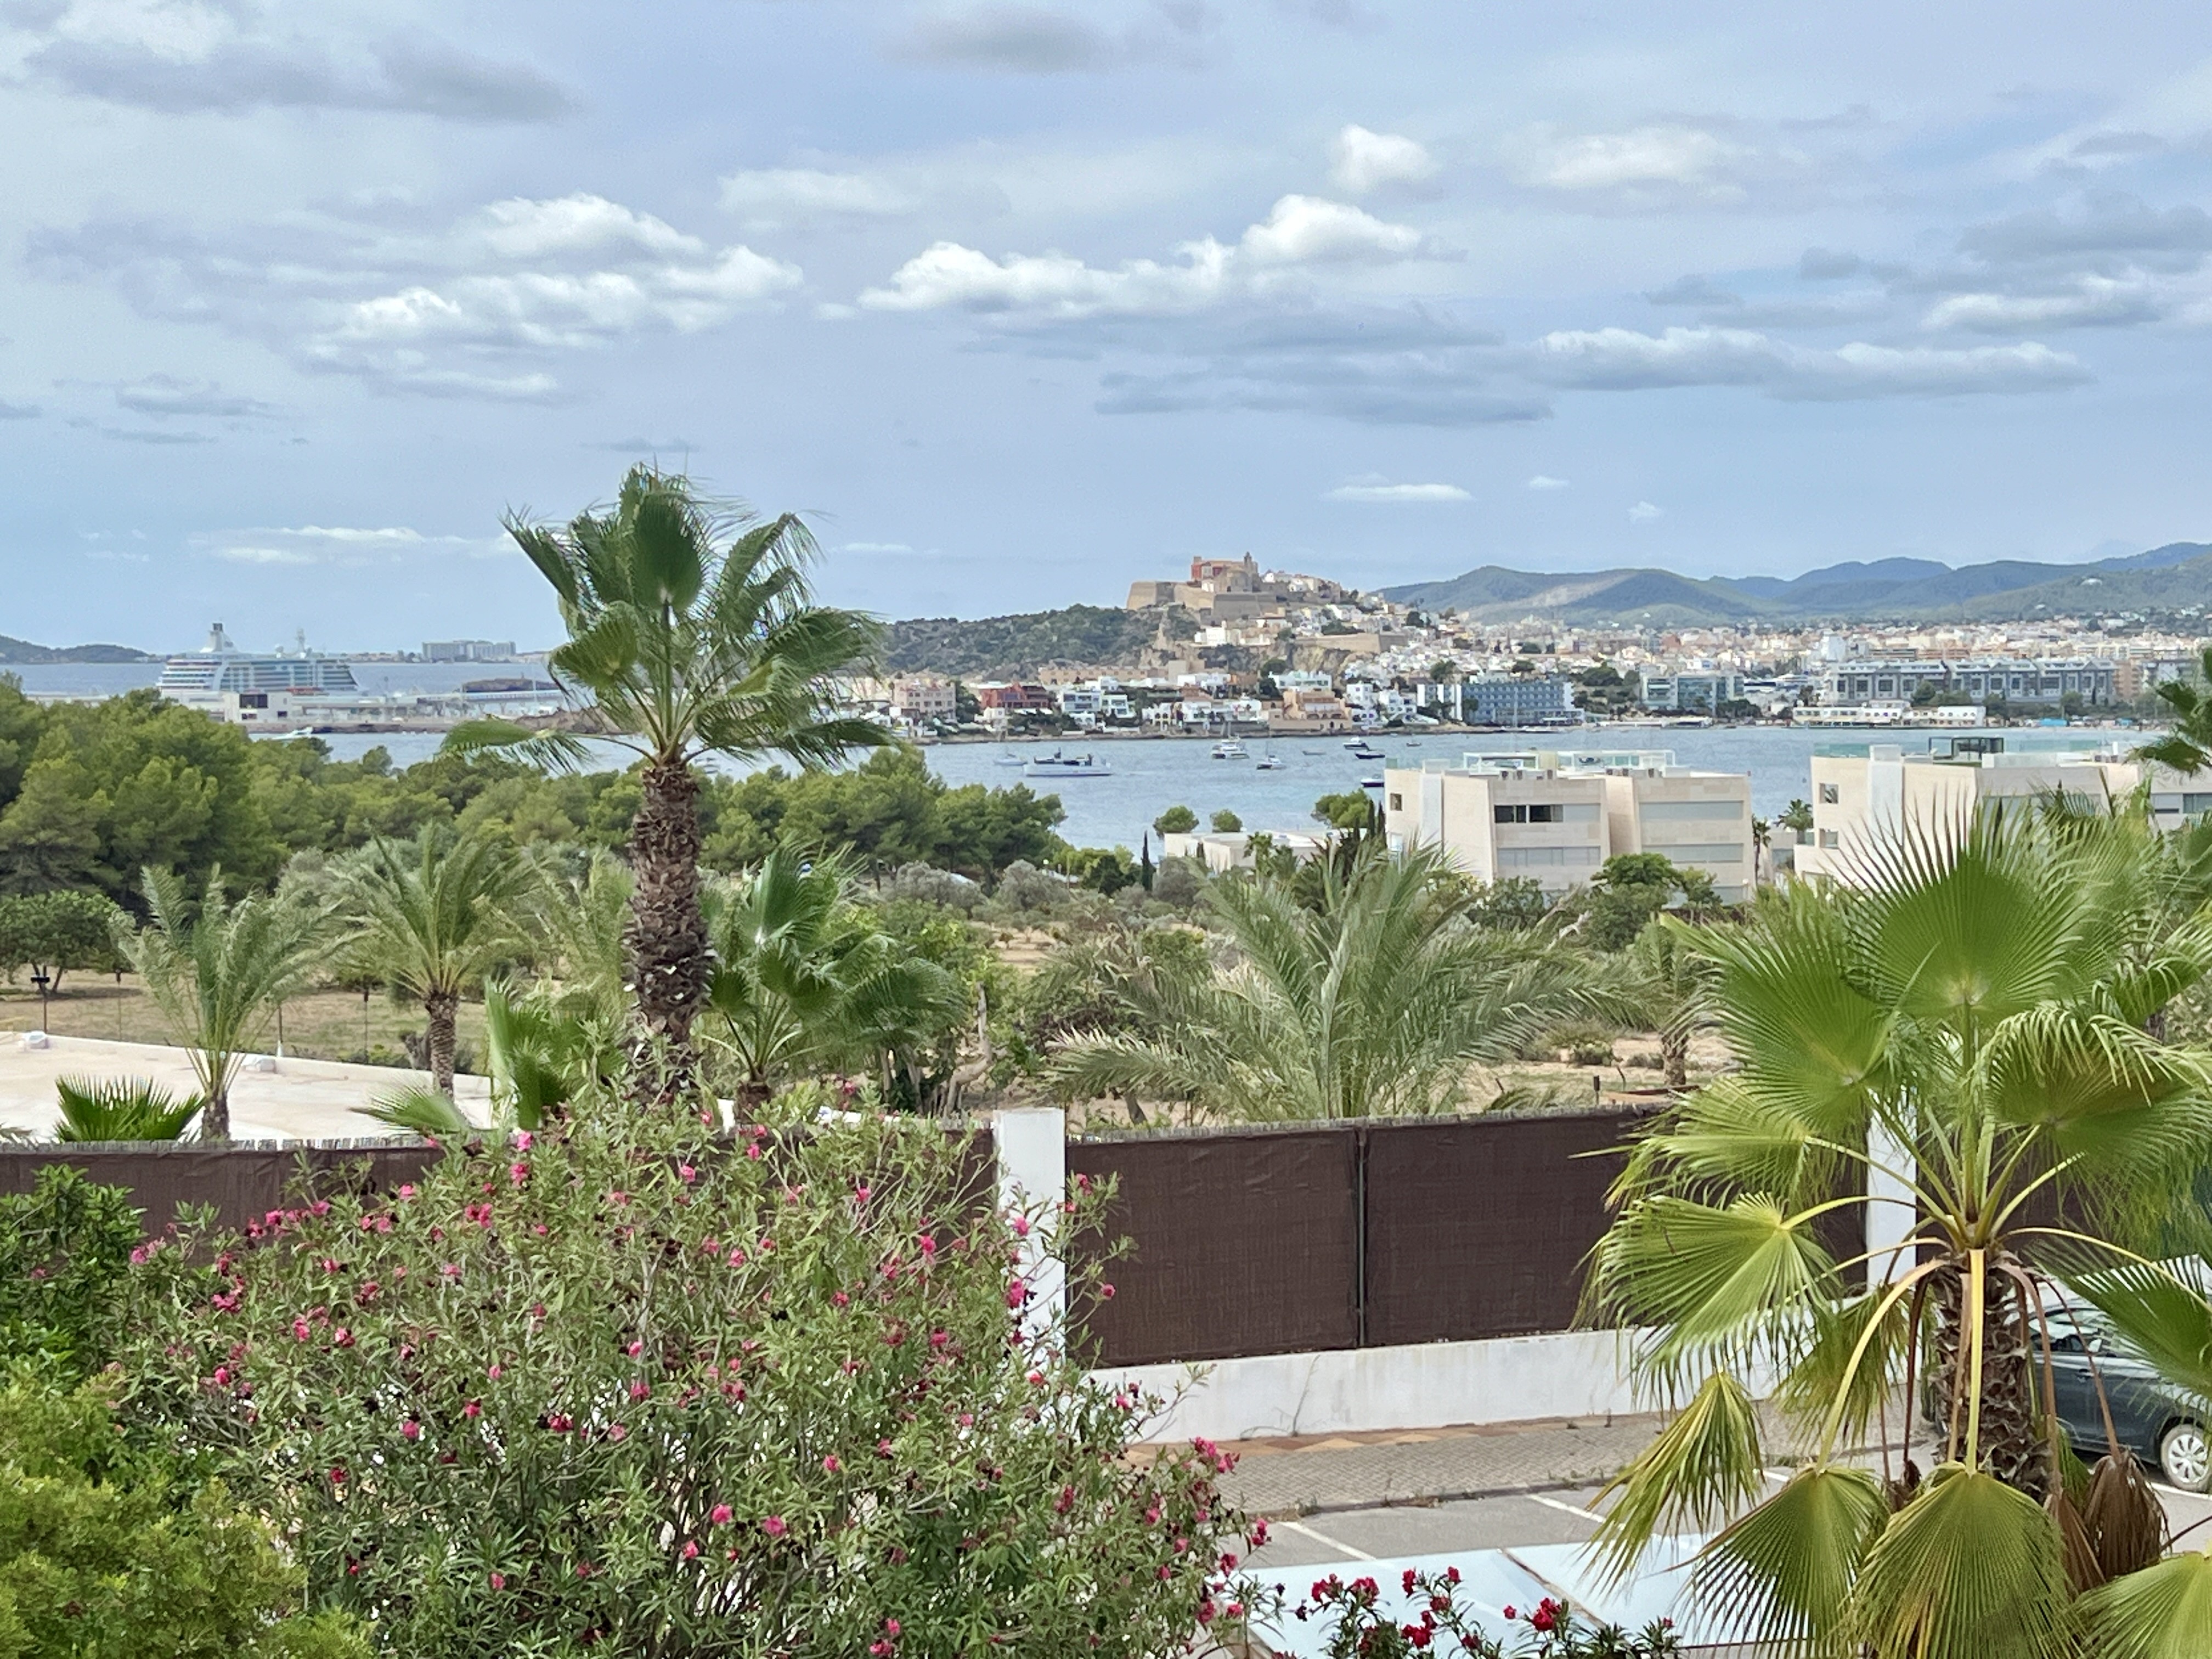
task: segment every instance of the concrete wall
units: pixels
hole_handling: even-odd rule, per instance
[[[1613,1332],[1579,1331],[1518,1338],[1267,1356],[1218,1361],[1202,1367],[1152,1365],[1096,1373],[1115,1388],[1129,1386],[1176,1402],[1149,1432],[1160,1440],[1201,1436],[1218,1440],[1380,1431],[1626,1413],[1650,1408],[1637,1400],[1622,1368],[1622,1337]]]

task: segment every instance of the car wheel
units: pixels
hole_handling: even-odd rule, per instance
[[[2159,1444],[2159,1460],[2164,1477],[2178,1489],[2201,1493],[2212,1485],[2212,1446],[2209,1446],[2206,1427],[2193,1422],[2181,1422],[2166,1430]]]

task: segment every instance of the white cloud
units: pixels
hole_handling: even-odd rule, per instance
[[[444,225],[410,210],[376,206],[360,217],[299,216],[280,226],[247,226],[213,238],[144,221],[97,221],[73,230],[33,233],[30,259],[46,275],[107,279],[143,314],[174,320],[212,322],[275,347],[308,368],[361,377],[385,388],[440,396],[542,401],[559,394],[559,380],[541,364],[514,360],[591,348],[652,331],[700,332],[800,286],[799,268],[741,245],[718,249],[659,218],[593,194],[579,193],[548,199],[507,198]],[[149,383],[136,394],[147,412],[240,413],[215,407],[206,389],[170,389],[174,409],[156,408],[163,390]]]
[[[1901,349],[1856,342],[1832,350],[1796,346],[1750,330],[1671,327],[1657,337],[1615,327],[1593,331],[1559,331],[1539,338],[1529,355],[1529,373],[1550,384],[1588,389],[1621,390],[1730,385],[1754,387],[1790,400],[1835,400],[1875,397],[2045,391],[2081,383],[2091,377],[2075,357],[2035,343],[1958,349]]]
[[[275,405],[248,397],[225,392],[216,383],[190,380],[165,374],[154,374],[115,388],[115,400],[120,407],[139,414],[155,416],[262,417],[279,413]]]
[[[1023,312],[1064,320],[1103,315],[1170,315],[1196,310],[1263,282],[1267,273],[1338,264],[1386,264],[1421,257],[1429,251],[1419,231],[1374,218],[1358,208],[1295,193],[1278,199],[1265,222],[1248,227],[1237,244],[1226,246],[1210,236],[1181,245],[1177,264],[1139,258],[1104,270],[1066,254],[990,256],[953,241],[939,241],[898,268],[885,286],[866,290],[858,298],[862,306],[878,310],[917,311],[956,307],[982,312]]]
[[[2072,292],[2038,295],[1978,292],[1954,295],[1936,303],[1923,318],[1923,327],[1936,331],[1958,329],[1987,332],[2014,333],[2024,329],[2124,325],[2155,320],[2168,308],[2158,289],[2146,279],[2117,280],[2094,276],[2079,277]]]
[[[1665,509],[1647,501],[1640,501],[1627,510],[1626,515],[1631,521],[1639,523],[1653,521],[1665,516]]]
[[[1431,179],[1437,170],[1437,165],[1425,147],[1408,137],[1376,132],[1358,125],[1346,125],[1332,142],[1330,181],[1339,188],[1352,195],[1364,195],[1391,184],[1417,184]]]
[[[1472,499],[1467,490],[1453,484],[1437,483],[1391,483],[1372,480],[1346,483],[1326,492],[1322,499],[1341,502],[1406,504],[1413,503],[1457,503]]]
[[[913,552],[913,549],[908,544],[896,543],[854,542],[842,544],[840,551],[865,554],[902,554]]]
[[[1569,487],[1569,480],[1539,473],[1530,477],[1524,487],[1530,490],[1542,492],[1562,490]]]
[[[876,218],[900,216],[915,211],[921,203],[915,193],[880,177],[861,173],[841,173],[808,168],[744,170],[720,180],[720,206],[738,216],[748,228],[763,228],[844,218]]]
[[[482,556],[501,546],[496,538],[477,541],[457,536],[428,536],[406,526],[361,527],[308,525],[296,527],[268,527],[206,533],[194,538],[195,544],[214,557],[229,562],[283,566],[344,565],[365,566],[428,556]]]
[[[1747,152],[1703,129],[1683,125],[1649,125],[1626,131],[1540,140],[1528,145],[1520,161],[1523,181],[1563,191],[1601,191],[1629,186],[1669,185],[1712,185],[1723,183],[1724,172]]]

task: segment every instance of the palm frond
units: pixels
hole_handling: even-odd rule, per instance
[[[62,1077],[55,1084],[60,1109],[56,1137],[64,1143],[143,1140],[175,1140],[204,1107],[204,1097],[195,1093],[181,1098],[147,1079]]]
[[[360,1114],[383,1123],[423,1136],[462,1139],[480,1127],[467,1117],[450,1097],[433,1088],[409,1087],[373,1097],[369,1106],[354,1109]]]
[[[1743,1514],[1704,1547],[1690,1566],[1689,1595],[1717,1626],[1786,1653],[1840,1659],[1853,1650],[1850,1635],[1851,1587],[1889,1512],[1880,1483],[1871,1471],[1820,1462],[1797,1470],[1773,1496]]]
[[[466,757],[489,752],[502,754],[553,773],[574,774],[586,770],[592,760],[589,744],[569,732],[529,728],[505,720],[483,718],[461,722],[452,727],[441,745],[441,752]]]
[[[1940,1469],[1875,1540],[1852,1590],[1850,1620],[1855,1636],[1878,1653],[1912,1654],[1918,1659],[1990,1659],[1993,1654],[2027,1659],[2059,1659],[2071,1652],[2069,1587],[2057,1525],[2037,1503],[1984,1472],[1948,1466]]]
[[[1616,1582],[1632,1570],[1662,1526],[1686,1523],[1696,1531],[1708,1532],[1763,1490],[1765,1462],[1761,1449],[1756,1407],[1749,1391],[1732,1373],[1716,1370],[1657,1437],[1600,1494],[1614,1499],[1589,1542],[1593,1559],[1601,1571]]]
[[[2148,1568],[2112,1580],[2085,1595],[2076,1607],[2076,1622],[2085,1639],[2085,1650],[2104,1659],[2203,1659],[2212,1628],[2212,1555],[2191,1550]]]

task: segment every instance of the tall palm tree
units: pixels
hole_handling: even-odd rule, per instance
[[[612,507],[581,513],[563,529],[512,518],[507,531],[555,590],[569,639],[550,657],[550,669],[589,713],[598,734],[640,755],[641,798],[629,848],[635,883],[628,939],[638,1015],[647,1035],[669,1043],[679,1079],[689,1074],[690,1028],[706,998],[713,967],[700,902],[696,761],[710,754],[749,760],[780,753],[805,765],[831,764],[855,749],[885,744],[890,735],[875,723],[836,714],[832,679],[868,657],[877,635],[862,615],[814,604],[805,573],[815,544],[795,514],[762,520],[744,507],[708,505],[685,478],[641,465],[626,475]],[[586,752],[575,737],[483,720],[456,728],[447,743],[459,751],[502,747],[557,765],[575,766]]]
[[[143,927],[118,913],[112,924],[116,951],[140,976],[177,1042],[187,1050],[204,1103],[200,1114],[200,1138],[227,1141],[230,1133],[229,1092],[240,1063],[277,1003],[304,985],[327,929],[320,914],[289,899],[252,894],[232,902],[219,870],[212,871],[195,916],[180,878],[170,871],[149,868],[142,872],[142,891],[149,918]]]
[[[504,840],[481,835],[454,836],[434,826],[425,826],[410,844],[375,839],[351,859],[340,875],[340,912],[349,930],[345,949],[353,963],[419,1001],[425,1011],[432,1088],[449,1097],[453,1093],[459,1007],[463,994],[524,944],[528,935],[521,913],[532,886],[532,867]]]
[[[2160,1553],[2160,1511],[2124,1451],[2106,1456],[2086,1506],[2075,1498],[2041,1353],[2046,1310],[2129,1255],[2122,1247],[2186,1203],[2188,1182],[2212,1154],[2212,1054],[2164,1042],[2146,1029],[2161,1007],[2212,972],[2212,917],[2166,925],[2164,856],[2141,817],[2094,821],[2026,814],[1928,825],[1855,850],[1856,887],[1797,887],[1759,907],[1747,924],[1694,935],[1718,975],[1715,1006],[1737,1067],[1686,1098],[1636,1146],[1615,1194],[1620,1214],[1592,1256],[1593,1313],[1630,1331],[1637,1374],[1684,1409],[1621,1479],[1597,1547],[1623,1569],[1662,1524],[1725,1525],[1692,1567],[1692,1588],[1765,1640],[1804,1652],[1944,1658],[2061,1655],[2098,1601],[2069,1607],[2071,1590],[2148,1565]],[[1774,1399],[1813,1455],[1778,1490],[1769,1491],[1750,1377],[1778,1368]],[[1936,1423],[1931,1479],[1905,1458],[1886,1408],[1924,1357]],[[1863,1193],[1896,1216],[1888,1248],[1838,1256],[1821,1238],[1823,1223]],[[1871,1434],[1882,1446],[1881,1477],[1845,1456]]]
[[[2172,731],[2136,748],[2135,757],[2156,762],[2186,775],[2195,775],[2212,764],[2212,647],[2203,652],[2200,678],[2195,683],[2185,680],[2164,681],[2154,687],[2156,696],[2173,711]]]
[[[958,983],[945,969],[906,948],[858,904],[850,866],[836,856],[809,860],[787,845],[773,850],[757,868],[713,896],[708,915],[716,963],[709,994],[716,1042],[733,1059],[738,1076],[734,1092],[741,1111],[751,1115],[781,1082],[794,1074],[860,1065],[920,1090],[912,1069],[919,1054],[968,1012]]]
[[[1179,1025],[1154,1036],[1099,1030],[1068,1040],[1049,1069],[1061,1091],[1092,1097],[1189,1101],[1224,1117],[1243,1120],[1328,1119],[1448,1111],[1464,1100],[1471,1067],[1507,1058],[1539,1030],[1589,1005],[1583,963],[1547,936],[1479,930],[1468,919],[1474,892],[1434,848],[1397,855],[1370,842],[1347,867],[1323,860],[1299,877],[1312,889],[1303,903],[1298,882],[1237,878],[1212,884],[1206,894],[1240,959],[1228,972],[1199,988]]]
[[[1663,915],[1648,922],[1622,957],[1613,994],[1638,1024],[1657,1033],[1664,1085],[1675,1091],[1686,1087],[1689,1043],[1699,1023],[1711,1012],[1713,979],[1712,963],[1696,948],[1696,934],[1679,920]]]

